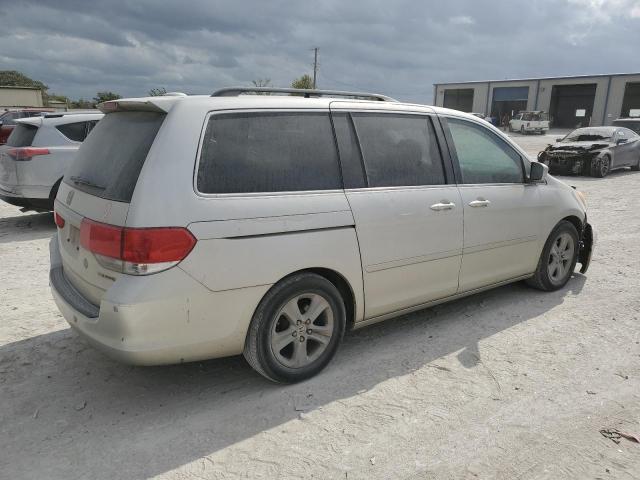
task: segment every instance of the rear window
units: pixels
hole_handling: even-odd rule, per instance
[[[81,142],[85,139],[87,132],[87,122],[73,122],[75,123],[64,124],[56,126],[56,129],[60,132],[67,138],[72,141]]]
[[[627,128],[633,131],[638,134],[640,134],[640,118],[637,122],[629,121],[614,121],[613,124],[614,126],[618,126]]]
[[[123,202],[130,202],[138,177],[151,146],[165,117],[165,113],[147,112],[115,112],[107,115],[99,122],[79,149],[75,160],[65,176],[65,182],[85,192],[106,199]]]
[[[215,114],[210,118],[203,141],[197,179],[198,191],[205,193],[237,193],[323,190],[342,188],[336,148],[328,113],[272,113]]]
[[[31,146],[38,129],[38,127],[33,125],[27,124],[17,124],[11,133],[7,140],[7,145],[14,147],[22,147]]]

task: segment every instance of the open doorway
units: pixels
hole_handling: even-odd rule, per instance
[[[597,85],[595,84],[578,84],[576,85],[556,85],[552,87],[550,107],[550,116],[551,126],[555,128],[574,128],[590,126]]]
[[[625,89],[623,100],[623,104],[621,113],[621,117],[640,116],[640,82],[630,82],[626,84]]]
[[[497,119],[499,125],[507,125],[510,120],[521,111],[527,110],[527,105],[529,93],[529,87],[495,87],[493,90],[493,95],[491,109],[491,117]]]

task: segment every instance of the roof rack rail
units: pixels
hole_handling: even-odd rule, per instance
[[[365,99],[388,102],[396,102],[398,101],[385,95],[362,92],[355,92],[332,90],[301,89],[291,88],[255,87],[228,87],[215,91],[211,96],[213,97],[238,96],[245,93],[263,93],[286,94],[297,94],[306,98],[315,97],[348,97],[358,99]]]

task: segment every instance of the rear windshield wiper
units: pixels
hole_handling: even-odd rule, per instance
[[[80,184],[85,185],[89,187],[98,189],[103,190],[107,189],[106,188],[105,186],[100,185],[78,176],[71,176],[70,179],[72,181],[76,184]]]

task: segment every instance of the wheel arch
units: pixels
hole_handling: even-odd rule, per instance
[[[347,329],[352,328],[355,323],[357,309],[356,296],[352,286],[345,276],[337,271],[326,267],[310,267],[292,272],[284,277],[274,284],[275,285],[292,276],[303,273],[314,273],[324,278],[333,284],[339,292],[345,304]]]
[[[578,217],[574,215],[569,215],[560,220],[561,221],[567,221],[574,225],[578,233],[579,239],[581,239],[583,230],[583,221]]]

